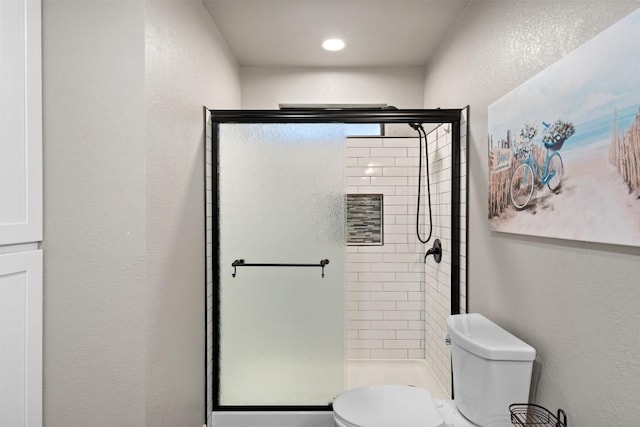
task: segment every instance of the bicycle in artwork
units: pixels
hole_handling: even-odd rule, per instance
[[[572,124],[558,120],[552,124],[542,122],[545,128],[542,137],[542,143],[546,150],[544,160],[541,164],[535,157],[533,140],[537,133],[537,126],[526,124],[522,128],[513,150],[515,158],[520,162],[513,172],[510,182],[509,191],[510,199],[514,207],[518,210],[524,209],[530,202],[533,196],[536,182],[548,187],[551,192],[557,192],[561,186],[564,172],[564,166],[562,158],[559,152],[566,140],[576,131]]]

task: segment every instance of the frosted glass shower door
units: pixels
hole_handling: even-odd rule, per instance
[[[219,295],[220,313],[219,336],[219,405],[224,406],[307,406],[326,405],[344,389],[344,329],[345,187],[345,145],[344,124],[221,124],[219,128],[218,170],[219,174]],[[234,278],[232,263],[240,258],[247,264],[320,264],[321,260],[328,259],[323,279],[321,267],[238,267]]]

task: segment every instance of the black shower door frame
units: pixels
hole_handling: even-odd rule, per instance
[[[451,314],[460,314],[460,267],[461,208],[463,206],[461,198],[461,157],[460,130],[463,109],[315,109],[253,110],[209,110],[212,141],[211,148],[211,159],[205,158],[205,168],[209,159],[212,168],[211,175],[213,182],[212,213],[213,242],[212,247],[212,277],[208,277],[207,267],[205,270],[205,314],[206,312],[206,285],[211,278],[214,284],[213,297],[213,311],[214,329],[220,322],[220,254],[219,239],[220,235],[219,220],[219,125],[227,123],[252,124],[269,123],[285,124],[290,123],[301,123],[390,124],[444,124],[449,123],[452,127],[451,247],[451,270],[450,279],[451,301]],[[331,405],[309,406],[230,406],[220,405],[219,399],[220,377],[218,362],[220,354],[219,330],[213,333],[213,379],[212,383],[213,411],[324,411],[331,410]],[[207,404],[205,400],[205,425],[208,415]],[[207,354],[206,341],[206,315],[205,318],[205,354]],[[205,378],[207,378],[207,361],[205,356]],[[206,226],[206,205],[205,207],[205,230]],[[207,191],[205,185],[205,201]],[[464,207],[468,205],[464,200]],[[205,148],[205,157],[208,155]]]

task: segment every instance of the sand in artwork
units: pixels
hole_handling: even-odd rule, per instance
[[[564,161],[564,174],[561,186],[554,194],[546,187],[537,186],[531,201],[524,209],[519,211],[510,206],[498,216],[490,219],[492,229],[507,232],[523,234],[555,236],[561,235],[567,239],[606,242],[627,245],[640,245],[640,201],[636,192],[630,192],[617,169],[609,161],[609,141],[602,141],[585,148],[561,153]]]

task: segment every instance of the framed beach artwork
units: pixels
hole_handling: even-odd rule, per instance
[[[576,240],[635,246],[640,246],[640,8],[489,106],[488,139],[489,161],[489,227],[494,231]]]

